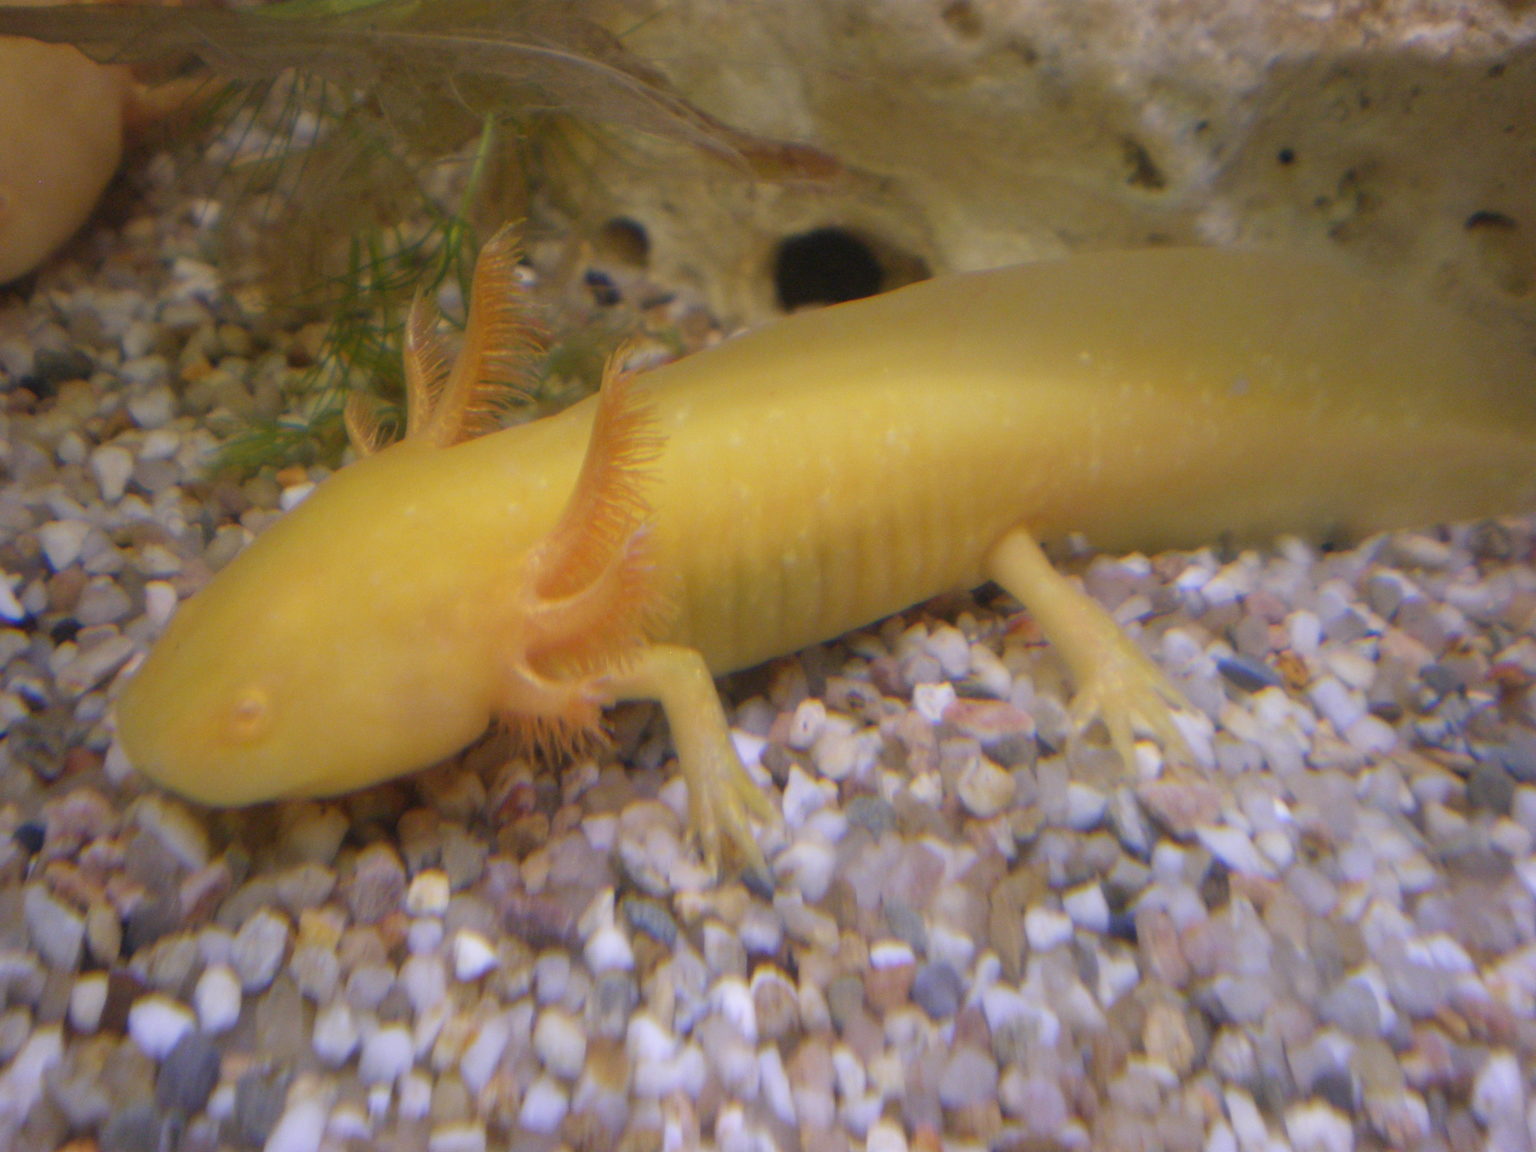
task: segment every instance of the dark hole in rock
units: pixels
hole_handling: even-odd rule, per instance
[[[809,305],[837,303],[873,295],[885,288],[885,275],[876,253],[868,243],[846,229],[828,226],[784,238],[775,255],[773,272],[777,302],[783,310],[790,311]]]

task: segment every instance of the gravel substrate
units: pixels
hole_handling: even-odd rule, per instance
[[[211,450],[250,413],[278,412],[314,333],[269,331],[220,280],[194,214],[152,187],[151,210],[80,241],[23,292],[0,299],[0,570],[0,1147],[11,1149],[344,1149],[813,1152],[961,1149],[1246,1152],[1531,1148],[1536,1127],[1536,773],[1533,525],[1518,520],[1382,538],[1334,555],[1284,541],[1271,553],[1092,560],[1083,578],[1125,621],[1147,620],[1146,642],[1214,725],[1189,727],[1205,767],[1199,782],[1149,780],[1117,788],[1113,757],[1093,740],[1069,744],[1062,667],[1011,603],[994,593],[954,596],[728,682],[741,749],[771,782],[783,824],[762,834],[774,884],[709,877],[686,840],[684,795],[653,708],[618,711],[614,756],[558,767],[511,759],[492,742],[421,776],[342,799],[220,813],[191,808],[138,780],[113,745],[109,709],[117,685],[184,597],[317,478],[302,468],[237,484],[206,479]]]

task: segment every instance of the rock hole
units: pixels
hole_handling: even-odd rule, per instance
[[[650,241],[647,231],[640,223],[629,217],[619,216],[609,220],[601,226],[595,239],[597,254],[605,260],[636,268],[644,268],[648,265],[650,253]]]
[[[884,289],[886,277],[880,260],[870,244],[847,229],[829,225],[782,239],[774,258],[773,274],[777,300],[781,310],[790,311],[809,305],[837,303],[873,295]]]

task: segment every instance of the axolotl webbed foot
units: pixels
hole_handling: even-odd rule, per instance
[[[1054,569],[1029,533],[1015,528],[995,546],[989,558],[989,573],[1031,612],[1048,641],[1061,653],[1078,688],[1070,709],[1075,730],[1080,731],[1097,720],[1103,723],[1129,777],[1136,773],[1135,737],[1139,733],[1152,737],[1177,760],[1192,764],[1196,758],[1175,719],[1176,711],[1190,709],[1184,697],[1107,612],[1071,580]]]
[[[750,822],[754,818],[768,823],[778,819],[774,806],[744,767],[735,749],[711,673],[699,651],[678,645],[650,644],[621,669],[602,678],[602,689],[615,700],[640,699],[658,700],[667,716],[680,767],[688,788],[691,830],[710,868],[718,870],[724,849],[730,851],[750,868],[766,874],[767,865]]]

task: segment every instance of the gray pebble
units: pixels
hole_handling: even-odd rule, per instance
[[[996,1063],[988,1054],[975,1047],[964,1045],[955,1049],[943,1071],[938,1086],[940,1101],[948,1108],[961,1108],[995,1098],[997,1092],[999,1075]]]
[[[609,970],[600,975],[595,982],[587,1008],[588,1024],[594,1037],[618,1039],[624,1036],[632,1013],[639,1002],[639,993],[631,973]]]
[[[625,921],[632,929],[645,934],[670,948],[678,936],[678,925],[666,907],[653,899],[630,897],[623,901],[621,908]]]
[[[850,825],[865,828],[876,840],[894,828],[896,818],[893,806],[882,798],[867,794],[861,794],[852,798],[845,807],[845,815]]]
[[[66,972],[74,972],[78,967],[84,944],[85,932],[84,918],[56,899],[42,885],[34,884],[27,887],[24,898],[24,914],[29,937],[34,947],[51,968]]]
[[[918,970],[914,979],[911,992],[911,999],[933,1019],[947,1019],[958,1011],[964,991],[963,979],[949,964],[940,962],[924,964]]]
[[[928,943],[927,927],[920,913],[899,898],[889,897],[885,904],[886,923],[893,935],[910,946],[914,953],[921,954],[927,951]]]
[[[1279,674],[1262,661],[1241,654],[1217,660],[1217,668],[1226,680],[1242,691],[1252,693],[1267,687],[1279,687],[1283,682]]]
[[[98,1140],[99,1152],[160,1152],[164,1125],[158,1110],[148,1102],[130,1103],[111,1114],[102,1127]]]
[[[290,930],[288,920],[279,913],[269,909],[263,909],[244,924],[235,938],[232,953],[232,962],[246,992],[259,992],[270,984],[285,956]]]
[[[236,1083],[233,1117],[233,1137],[237,1143],[247,1148],[262,1149],[282,1113],[287,1092],[287,1078],[271,1071],[257,1070],[245,1074]]]
[[[190,1116],[202,1111],[219,1080],[221,1061],[219,1052],[212,1042],[200,1032],[192,1031],[183,1036],[162,1063],[156,1081],[155,1091],[157,1104],[163,1109],[174,1110]]]
[[[1467,780],[1467,800],[1471,807],[1499,815],[1508,815],[1511,811],[1516,783],[1514,776],[1496,759],[1476,764]]]

